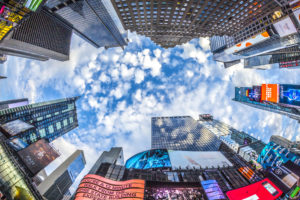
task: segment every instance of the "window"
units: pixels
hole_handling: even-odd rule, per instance
[[[43,129],[39,130],[40,137],[43,138],[47,135],[46,134],[44,127]]]
[[[48,126],[48,130],[50,134],[54,132],[54,130],[53,125],[49,125],[51,126]]]
[[[56,125],[57,130],[61,129],[61,122],[57,122]]]
[[[68,124],[67,118],[66,120],[65,118],[63,122],[64,126],[67,126]]]

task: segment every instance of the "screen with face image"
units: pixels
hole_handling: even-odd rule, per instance
[[[267,189],[273,196],[277,194],[278,192],[272,185],[267,182],[264,182],[262,183],[266,190]]]

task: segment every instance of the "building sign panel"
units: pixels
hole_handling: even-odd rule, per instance
[[[32,11],[36,11],[43,1],[44,0],[26,0],[24,4],[24,6]]]
[[[273,24],[273,25],[280,36],[280,37],[284,37],[292,34],[297,33],[297,30],[295,26],[290,18],[291,17],[287,17],[278,22]]]
[[[34,175],[36,174],[59,156],[59,155],[49,144],[45,139],[41,139],[18,152],[18,154],[21,158],[22,160],[28,168]]]
[[[223,193],[216,180],[208,180],[204,181],[201,181],[201,184],[203,188],[208,199],[209,200],[213,200],[226,199]]]
[[[114,181],[97,175],[87,174],[82,180],[76,192],[75,200],[96,200],[117,199],[121,200],[130,199],[134,200],[135,199],[140,200],[144,199],[145,181],[136,179],[125,181]]]
[[[30,124],[27,123],[23,121],[18,119],[1,125],[0,128],[0,129],[6,133],[8,137],[11,137],[19,134],[20,133],[27,131],[27,130],[35,128],[35,127]]]
[[[300,108],[300,85],[280,85],[279,88],[279,103],[291,105],[295,106],[299,106]]]
[[[13,12],[10,8],[1,3],[0,4],[0,40],[2,40],[7,33],[18,23],[19,23],[22,18],[23,18],[22,16],[18,14]]]
[[[278,84],[262,84],[261,89],[261,100],[263,101],[267,101],[275,103],[278,103],[279,101],[279,88]]]

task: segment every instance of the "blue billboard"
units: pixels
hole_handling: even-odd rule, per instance
[[[297,155],[289,151],[288,149],[281,146],[273,142],[269,142],[262,151],[257,160],[262,166],[265,169],[269,168],[273,168],[280,165],[285,163],[289,161],[291,161],[297,165],[299,165],[300,167],[300,156]]]
[[[171,164],[168,152],[166,149],[155,149],[151,150],[145,151],[135,155],[127,160],[125,166],[127,168],[141,169],[160,168],[171,168]]]
[[[280,85],[279,90],[280,90],[279,97],[279,103],[291,105],[296,106],[300,106],[300,85]]]

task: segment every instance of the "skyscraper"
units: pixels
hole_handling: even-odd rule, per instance
[[[46,139],[50,142],[77,127],[78,125],[76,109],[76,105],[75,103],[78,97],[74,97],[72,98],[68,98],[38,103],[0,110],[0,128],[4,132],[11,142],[18,141],[22,142],[26,146],[33,143],[38,140],[42,138]]]
[[[68,193],[70,187],[74,182],[77,177],[83,169],[84,168],[86,163],[83,151],[81,150],[77,150],[59,166],[48,176],[46,178],[38,187],[39,192],[47,199],[52,200],[59,200],[63,199],[65,194]]]
[[[262,86],[244,87],[235,87],[235,96],[233,100],[244,104],[250,106],[272,112],[284,115],[297,120],[300,122],[300,109],[298,101],[299,95],[299,90],[300,86],[296,85],[274,84],[263,84]]]
[[[240,1],[209,1],[211,0],[197,1],[181,0],[175,1],[171,0],[161,1],[143,1],[133,2],[129,0],[122,1],[120,0],[112,0],[114,6],[123,25],[126,30],[135,31],[139,34],[149,37],[156,43],[166,48],[171,47],[185,43],[194,38],[217,36],[221,36],[225,35],[235,38],[229,42],[231,47],[248,37],[254,36],[261,30],[271,27],[271,20],[270,15],[280,7],[280,4],[273,0],[248,2]]]
[[[104,0],[82,0],[78,1],[56,0],[46,2],[45,7],[52,15],[61,20],[67,26],[73,29],[75,33],[97,48],[102,47],[122,47],[126,45],[125,36],[121,29],[122,29],[114,19],[119,20],[112,16],[115,11],[109,8],[110,1]]]

